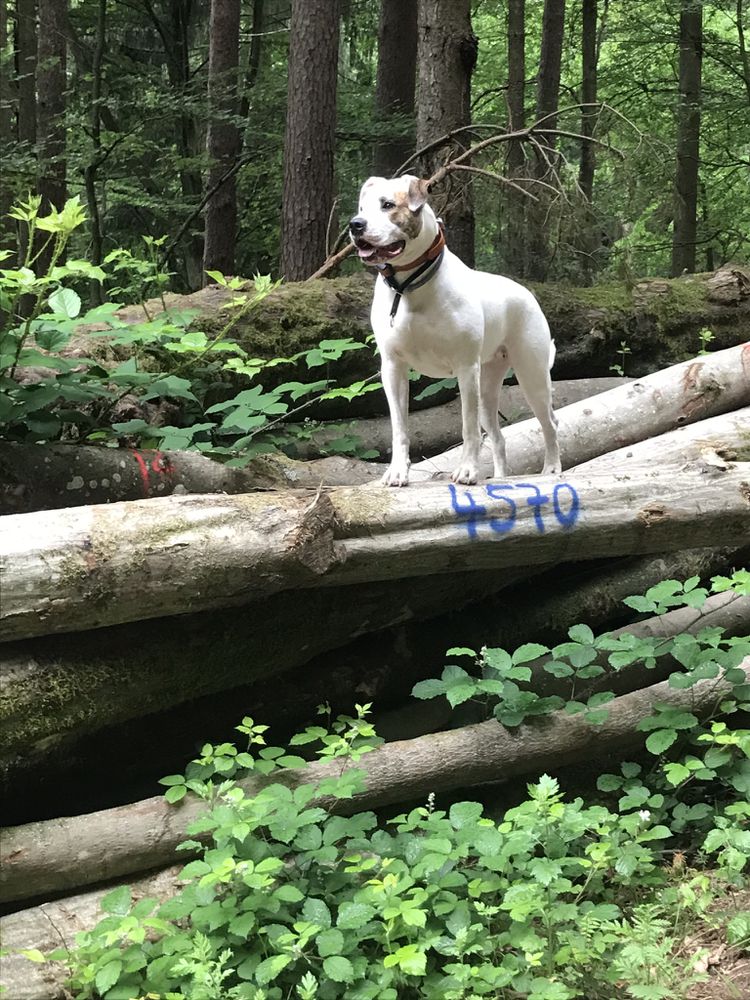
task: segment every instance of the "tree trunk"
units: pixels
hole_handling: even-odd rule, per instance
[[[98,169],[101,164],[102,150],[101,139],[102,63],[107,44],[107,0],[98,0],[98,12],[95,42],[92,56],[91,79],[91,137],[92,147],[90,159],[84,170],[84,180],[86,192],[91,238],[90,261],[96,265],[101,265],[103,258],[103,235],[97,188]],[[89,286],[92,305],[102,304],[103,299],[101,282],[92,279]]]
[[[357,766],[365,771],[364,789],[348,799],[338,800],[322,797],[314,801],[344,814],[420,799],[430,792],[438,794],[488,783],[496,783],[587,759],[593,751],[598,755],[639,746],[646,737],[636,726],[659,703],[702,716],[714,711],[721,696],[732,688],[724,680],[701,681],[688,690],[674,689],[665,682],[621,696],[608,703],[609,718],[601,725],[592,726],[580,717],[558,712],[546,717],[541,724],[524,724],[510,731],[495,720],[415,739],[384,744],[362,757]],[[202,800],[192,799],[174,808],[160,796],[131,805],[81,816],[36,823],[4,830],[0,876],[0,898],[7,900],[28,898],[29,889],[43,898],[51,894],[173,863],[176,845],[185,839],[188,824],[206,808]],[[341,773],[341,762],[334,760],[284,772],[272,780],[294,787]],[[252,776],[240,782],[249,796],[269,783],[269,779]],[[750,658],[741,667],[750,678]],[[181,855],[186,862],[190,854],[185,850]]]
[[[581,270],[588,285],[596,268],[594,255],[599,242],[596,231],[596,221],[593,209],[593,196],[596,161],[594,144],[587,140],[593,137],[598,111],[596,106],[597,98],[598,25],[597,0],[583,0],[581,33],[582,47],[582,69],[581,102],[583,106],[581,114],[581,133],[584,138],[581,142],[578,184],[584,200],[578,247],[581,257]]]
[[[389,132],[375,143],[373,174],[391,177],[414,150],[415,136],[412,120],[414,115],[417,48],[417,12],[418,0],[381,0],[378,40],[378,58],[375,97],[375,106],[379,127]]]
[[[13,118],[14,83],[11,79],[11,65],[8,56],[8,5],[4,0],[0,5],[0,94],[5,95],[0,100],[0,145],[7,151],[17,144]],[[7,217],[12,205],[12,195],[10,185],[4,183],[0,188],[0,243],[6,248],[10,242],[7,238],[12,231],[12,220]],[[9,263],[5,266],[14,266]]]
[[[526,74],[525,45],[525,0],[509,0],[507,20],[507,59],[508,65],[507,98],[509,129],[516,132],[525,126],[525,96]],[[526,234],[524,221],[525,215],[525,197],[518,191],[509,188],[506,196],[507,220],[505,239],[505,271],[518,278],[525,276]],[[525,165],[525,150],[523,142],[509,142],[507,156],[507,173],[510,179],[522,177]]]
[[[337,69],[339,34],[339,0],[292,0],[288,76],[288,103],[284,150],[284,183],[281,228],[281,272],[286,281],[299,281],[312,274],[327,255],[326,239],[334,200],[334,148],[337,90]]]
[[[564,39],[565,0],[545,0],[544,7],[539,71],[537,77],[536,121],[544,120],[544,127],[556,129],[561,72],[562,51]],[[547,238],[549,199],[540,185],[533,190],[539,200],[528,205],[528,261],[527,276],[541,281],[546,278],[550,260],[549,244]],[[541,152],[536,152],[537,158],[534,174],[539,181],[548,178],[555,152],[555,143],[552,137],[541,142]]]
[[[678,109],[677,160],[675,180],[675,211],[672,253],[672,275],[676,277],[685,272],[691,273],[695,271],[697,228],[697,205],[699,165],[702,45],[702,0],[682,0],[679,28],[679,98]]]
[[[79,630],[199,610],[240,605],[282,590],[400,579],[472,569],[503,569],[618,554],[671,551],[690,546],[736,544],[750,529],[747,477],[750,464],[738,464],[729,470],[633,470],[626,481],[614,476],[533,477],[535,482],[471,487],[423,484],[403,491],[376,487],[343,487],[311,497],[284,493],[219,497],[169,497],[125,503],[7,516],[0,521],[0,552],[4,597],[0,618],[0,641]]]
[[[210,163],[205,187],[211,191],[235,165],[241,146],[241,137],[237,124],[227,119],[237,114],[237,75],[239,60],[240,0],[212,0],[210,17],[208,89],[209,119],[206,148]],[[203,265],[204,272],[212,270],[228,275],[234,274],[237,221],[236,177],[233,173],[208,201],[205,212],[205,231]]]
[[[33,153],[36,142],[37,131],[36,122],[36,78],[37,56],[37,7],[36,0],[16,0],[15,37],[15,47],[18,96],[17,127],[17,136],[19,143],[26,147],[26,153]]]
[[[451,4],[436,0],[419,0],[418,21],[418,44],[416,97],[417,147],[421,148],[453,130],[470,124],[471,77],[477,60],[478,41],[471,28],[471,0],[452,0]],[[475,258],[473,200],[469,183],[453,174],[449,176],[444,197],[445,210],[441,212],[445,220],[448,242],[452,250],[468,265],[473,267]],[[421,158],[423,174],[431,175],[441,163],[444,153]],[[458,136],[453,147],[465,148],[469,141]]]
[[[614,450],[701,420],[741,408],[750,398],[750,342],[739,346],[684,362],[565,408],[557,413],[563,468],[570,468]],[[535,419],[512,425],[504,431],[509,475],[527,474],[542,467],[544,450],[540,427]],[[452,449],[426,461],[412,465],[410,475],[413,480],[434,478],[436,473],[452,471],[458,463],[460,449]],[[489,450],[484,445],[480,457],[480,474],[491,475],[492,466]]]
[[[62,209],[67,198],[66,163],[66,126],[65,122],[66,104],[67,0],[38,0],[39,22],[37,84],[37,122],[39,153],[37,187],[42,199],[42,212],[47,213],[51,208]],[[46,272],[52,253],[51,244],[36,264],[39,273]]]

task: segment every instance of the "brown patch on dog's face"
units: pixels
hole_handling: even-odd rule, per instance
[[[404,190],[394,192],[393,199],[395,206],[387,212],[391,221],[404,235],[409,240],[417,239],[422,227],[422,219],[421,206],[415,211],[409,206],[409,192]]]

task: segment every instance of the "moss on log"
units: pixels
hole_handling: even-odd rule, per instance
[[[624,340],[629,350],[624,366],[628,375],[638,376],[695,354],[702,347],[698,332],[707,327],[713,334],[712,348],[721,349],[750,339],[750,270],[729,264],[716,271],[673,279],[646,279],[632,286],[621,283],[600,284],[587,288],[550,284],[531,285],[549,320],[558,351],[553,375],[559,379],[609,375]],[[365,343],[370,334],[369,315],[373,278],[364,272],[333,279],[286,284],[277,289],[249,314],[238,314],[229,334],[255,357],[268,358],[286,356],[316,347],[321,340],[347,338]],[[262,382],[267,385],[295,378],[326,377],[345,384],[377,371],[377,360],[371,349],[345,353],[340,360],[324,368],[278,366],[263,373]],[[167,307],[200,311],[193,325],[210,335],[222,331],[232,315],[224,309],[235,293],[212,285],[189,295],[166,295]],[[351,415],[385,409],[381,394],[373,393],[344,410],[339,402],[338,411]],[[138,322],[144,317],[140,308],[131,307],[117,315]],[[160,300],[148,304],[152,315],[162,309]],[[337,407],[325,404],[329,416]]]

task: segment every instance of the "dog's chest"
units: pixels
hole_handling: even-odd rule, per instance
[[[433,290],[425,288],[403,296],[391,325],[390,312],[393,297],[388,294],[377,296],[373,306],[373,327],[381,354],[399,358],[421,373],[433,377],[447,377],[455,374],[456,370],[475,358],[482,338],[480,317],[469,323],[442,296],[429,294]]]

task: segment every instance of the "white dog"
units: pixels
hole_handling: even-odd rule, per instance
[[[470,269],[446,247],[441,225],[427,202],[428,182],[407,174],[394,180],[371,176],[361,188],[358,213],[349,221],[350,235],[363,263],[380,269],[371,311],[371,323],[382,360],[382,379],[389,405],[392,428],[392,459],[382,483],[399,487],[407,484],[410,464],[407,424],[409,367],[431,377],[456,376],[460,390],[463,428],[463,447],[460,463],[451,476],[455,483],[477,483],[482,426],[490,439],[495,477],[505,478],[505,448],[498,417],[500,390],[506,373],[511,367],[542,429],[545,445],[544,473],[558,473],[561,469],[556,422],[551,403],[550,369],[554,358],[554,346],[544,314],[531,292],[508,278]]]

